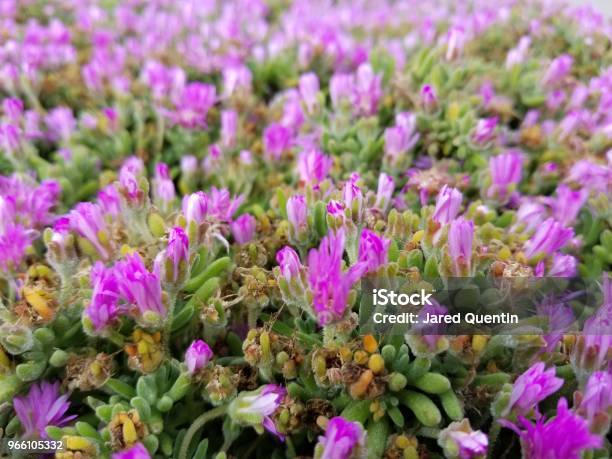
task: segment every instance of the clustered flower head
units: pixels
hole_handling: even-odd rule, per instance
[[[612,217],[612,21],[592,8],[553,0],[394,1],[132,0],[128,2],[49,0],[44,2],[1,0],[0,5],[0,431],[5,439],[63,441],[56,459],[123,459],[286,456],[332,459],[440,457],[466,459],[519,454],[528,459],[609,457],[612,414]],[[512,310],[520,319],[509,326],[456,323],[457,313],[495,314]],[[383,305],[382,290],[415,299],[429,293],[431,302]]]

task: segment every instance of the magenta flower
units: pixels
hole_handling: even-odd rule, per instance
[[[19,124],[23,115],[24,111],[24,105],[22,99],[12,97],[8,97],[3,100],[2,105],[3,112],[10,122],[14,124]]]
[[[547,276],[552,277],[574,277],[577,273],[578,260],[574,256],[555,253],[553,256],[551,264],[546,273]],[[536,273],[536,275],[542,275],[545,273]],[[540,266],[542,262],[541,262],[537,265]]]
[[[101,259],[106,260],[110,257],[110,251],[105,241],[100,240],[100,234],[110,235],[104,216],[102,207],[97,204],[87,202],[83,202],[76,205],[74,209],[68,214],[71,229],[75,231],[89,242],[96,250]]]
[[[140,316],[144,316],[150,313],[153,313],[158,316],[165,317],[166,311],[162,301],[162,295],[160,279],[157,273],[149,272],[144,265],[143,260],[137,252],[133,254],[128,255],[122,260],[116,263],[115,267],[119,281],[119,290],[123,298],[130,304],[136,306],[138,312]]]
[[[68,399],[68,394],[60,395],[60,382],[50,383],[46,381],[41,381],[32,385],[29,390],[28,394],[24,396],[16,396],[13,400],[13,406],[16,414],[23,428],[23,438],[30,439],[46,439],[48,438],[45,428],[49,426],[63,427],[78,416],[74,415],[65,415],[71,405]]]
[[[174,97],[175,110],[169,113],[170,119],[173,123],[188,129],[204,128],[207,126],[206,119],[208,112],[216,102],[216,91],[215,86],[198,82],[194,82],[186,84],[180,94]]]
[[[385,173],[381,173],[379,177],[375,205],[376,208],[385,213],[390,203],[395,189],[395,184],[393,178]]]
[[[355,173],[349,180],[345,182],[343,189],[343,199],[345,207],[351,210],[354,219],[361,220],[363,212],[363,205],[364,197],[360,187],[355,183],[360,177]]]
[[[167,164],[161,162],[156,164],[155,169],[155,175],[153,179],[153,194],[154,200],[160,204],[162,208],[167,209],[172,201],[175,199],[176,195],[174,184],[170,176],[170,173]]]
[[[311,249],[308,256],[308,264],[309,270],[308,279],[313,298],[313,304],[314,312],[320,324],[325,325],[342,318],[346,310],[349,291],[353,284],[361,275],[365,267],[361,265],[353,267],[346,272],[342,272],[342,263],[345,244],[345,233],[341,230],[334,234],[330,234],[323,238],[318,249]]]
[[[209,215],[221,222],[227,222],[231,221],[232,217],[245,198],[241,195],[232,198],[228,189],[224,188],[219,189],[215,187],[212,187],[209,194]]]
[[[555,458],[574,459],[580,459],[584,451],[601,447],[603,443],[602,438],[589,432],[588,424],[586,420],[570,411],[567,406],[566,398],[561,398],[558,403],[556,416],[546,421],[542,416],[534,423],[519,415],[519,425],[504,420],[499,421],[503,426],[511,429],[520,436],[523,450],[523,456],[527,459]],[[519,426],[525,428],[520,431]]]
[[[281,272],[282,276],[289,282],[295,277],[299,275],[302,265],[299,256],[295,250],[288,246],[286,246],[279,250],[276,255],[276,259],[279,265]]]
[[[95,332],[100,333],[116,322],[119,312],[119,303],[120,299],[119,282],[116,276],[116,271],[112,268],[105,267],[103,263],[98,260],[91,270],[90,275],[90,280],[93,290],[91,300],[84,313],[91,323]]]
[[[484,458],[487,452],[488,444],[488,439],[487,435],[480,431],[473,431],[471,427],[468,419],[464,419],[460,422],[451,422],[448,427],[441,431],[438,438],[438,444],[442,447],[447,458],[460,459]]]
[[[583,392],[580,396],[580,403],[577,412],[585,418],[589,424],[591,431],[598,431],[602,430],[601,434],[606,434],[609,427],[609,416],[612,415],[612,374],[608,371],[597,371],[590,376]]]
[[[198,339],[192,342],[192,343],[188,348],[185,355],[185,361],[189,375],[193,375],[203,368],[207,366],[210,360],[213,356],[213,352],[206,342]]]
[[[458,277],[468,275],[471,271],[472,247],[474,232],[474,225],[472,221],[465,220],[462,216],[451,222],[448,234],[448,252],[451,258],[453,265],[453,274]]]
[[[437,108],[438,102],[438,98],[435,90],[432,85],[426,84],[421,89],[420,96],[421,104],[425,111],[432,111]]]
[[[256,227],[256,218],[249,214],[243,214],[231,223],[230,226],[234,238],[238,244],[245,244],[251,241],[255,235]]]
[[[221,114],[221,144],[226,148],[233,148],[236,143],[236,139],[238,124],[238,113],[233,110],[224,110]]]
[[[273,160],[279,160],[285,152],[291,148],[292,142],[292,135],[290,129],[278,123],[272,123],[264,130],[263,135],[264,150],[268,159]]]
[[[348,421],[338,415],[330,419],[326,427],[325,434],[319,437],[315,450],[314,459],[349,459],[353,457],[358,457],[358,451],[365,447],[365,442],[366,434],[360,423]]]
[[[319,150],[315,149],[310,149],[301,153],[298,158],[298,172],[301,180],[308,183],[318,183],[326,178],[333,163],[332,159]]]
[[[570,73],[573,63],[573,58],[567,54],[563,54],[553,60],[547,70],[544,76],[543,81],[544,85],[552,86],[560,82]]]
[[[421,136],[416,130],[416,116],[409,112],[401,112],[396,115],[396,125],[386,129],[384,134],[385,144],[385,154],[390,158],[392,162],[396,162],[415,146]]]
[[[57,141],[61,140],[66,142],[72,135],[76,128],[76,122],[72,110],[67,107],[58,107],[51,110],[44,120],[49,130],[50,140]]]
[[[180,163],[180,167],[182,176],[187,177],[193,177],[198,171],[198,161],[196,157],[192,155],[186,155],[181,157]]]
[[[574,182],[591,191],[595,191],[604,193],[612,191],[612,172],[611,168],[586,160],[579,160],[570,169],[567,179],[568,182]]]
[[[186,277],[189,264],[189,239],[183,228],[177,226],[171,229],[168,239],[168,244],[164,254],[164,265],[165,281],[173,283],[178,283]]]
[[[182,203],[182,211],[189,225],[192,221],[197,225],[202,224],[207,215],[209,207],[209,199],[205,192],[199,191],[192,194],[184,196]]]
[[[313,113],[317,109],[318,105],[319,81],[317,75],[311,72],[301,76],[299,80],[299,92],[308,112]]]
[[[27,250],[31,245],[33,241],[32,232],[25,229],[22,225],[11,223],[12,220],[3,220],[0,224],[0,267],[3,271],[7,272],[18,268],[25,256]],[[4,212],[0,211],[0,216],[4,217]]]
[[[488,143],[494,139],[495,131],[498,121],[497,117],[488,118],[480,119],[477,124],[472,135],[472,139],[475,144],[479,145],[483,145]]]
[[[466,33],[464,28],[460,26],[454,26],[449,29],[447,36],[447,41],[446,45],[447,47],[445,56],[446,60],[452,60],[461,55],[466,43]]]
[[[513,227],[513,232],[520,225],[524,226],[524,231],[530,232],[535,229],[546,219],[547,213],[546,207],[540,203],[533,200],[525,200],[520,206],[516,214],[518,224]]]
[[[348,102],[350,104],[354,83],[354,75],[348,74],[335,74],[330,78],[329,89],[330,95],[333,107],[337,109]]]
[[[556,194],[556,198],[550,199],[553,211],[553,218],[563,225],[568,226],[572,224],[587,200],[589,195],[588,190],[582,188],[575,191],[565,184],[561,184],[557,187]]]
[[[388,250],[391,240],[379,236],[369,229],[364,229],[361,233],[359,245],[359,262],[365,265],[365,272],[369,273],[374,272],[381,266],[386,265],[388,258]]]
[[[288,199],[286,206],[287,217],[291,227],[291,235],[299,240],[299,236],[304,234],[308,228],[308,223],[307,219],[308,215],[308,209],[305,197],[302,195],[295,195]]]
[[[281,386],[274,384],[267,384],[254,391],[240,393],[237,398],[233,400],[229,406],[228,411],[229,416],[236,422],[241,425],[251,425],[259,434],[263,433],[264,429],[276,436],[280,439],[284,441],[284,436],[278,432],[273,417],[287,395],[287,391]]]
[[[567,228],[552,218],[549,218],[537,228],[533,237],[524,244],[524,254],[529,260],[542,255],[550,255],[562,248],[573,238],[574,232],[572,228]]]
[[[229,97],[233,96],[234,94],[238,94],[242,95],[250,93],[252,82],[252,75],[248,67],[244,66],[230,66],[223,69],[223,92],[224,96]]]
[[[463,196],[461,192],[455,188],[449,187],[448,185],[444,185],[437,196],[435,209],[432,218],[435,222],[445,225],[453,221],[458,214],[461,206]]]
[[[137,177],[143,175],[145,171],[144,161],[140,158],[135,156],[130,156],[124,160],[119,172],[120,177],[124,173],[128,172],[132,174]]]
[[[121,451],[113,454],[111,459],[152,459],[148,451],[142,443],[136,443],[134,446],[126,450]]]
[[[293,135],[299,131],[305,120],[305,116],[300,97],[298,92],[294,90],[289,90],[285,102],[283,109],[283,115],[280,124],[288,129]]]
[[[40,228],[51,223],[53,219],[52,210],[57,203],[61,193],[59,183],[54,180],[44,180],[39,184],[27,176],[23,176],[16,174],[9,176],[0,176],[0,196],[4,198],[6,202],[10,202],[15,216],[15,223],[19,223],[23,225],[27,228]]]
[[[507,406],[502,413],[502,416],[506,416],[512,411],[520,415],[526,415],[533,410],[537,410],[539,403],[558,390],[563,384],[563,379],[556,377],[555,367],[551,367],[547,371],[544,362],[537,362],[515,380],[510,398]]]
[[[486,195],[491,198],[498,198],[503,201],[507,200],[514,189],[521,179],[522,173],[522,155],[517,151],[508,151],[510,152],[491,157],[489,161],[489,170],[491,181],[491,185]]]
[[[372,67],[368,64],[361,64],[357,70],[352,91],[352,101],[354,113],[361,116],[370,116],[375,115],[378,110],[379,101],[382,96],[382,75],[374,73]]]
[[[98,202],[102,209],[104,213],[117,217],[121,215],[121,197],[119,193],[115,184],[110,184],[103,188],[98,192],[97,198]]]

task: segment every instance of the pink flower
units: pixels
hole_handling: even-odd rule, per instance
[[[251,241],[255,235],[256,227],[256,218],[249,214],[243,214],[231,223],[230,226],[234,238],[238,244],[245,244]]]
[[[474,225],[472,221],[465,220],[462,216],[451,222],[448,234],[448,251],[453,264],[453,274],[459,277],[468,275],[471,271],[472,247],[474,232]]]
[[[338,415],[330,419],[326,427],[325,434],[319,437],[315,450],[314,459],[349,459],[353,457],[358,457],[357,452],[365,447],[365,440],[366,436],[363,428],[359,423],[348,421]]]
[[[276,259],[279,265],[281,272],[282,276],[289,282],[295,277],[299,275],[300,270],[302,269],[302,265],[299,256],[295,250],[288,246],[286,246],[279,250],[276,255]]]
[[[522,416],[518,418],[518,425],[504,420],[499,421],[503,426],[511,429],[521,437],[523,456],[527,459],[556,458],[573,459],[580,459],[584,451],[601,447],[603,443],[602,438],[590,433],[587,421],[570,411],[567,406],[567,400],[562,397],[558,402],[556,416],[546,421],[542,416],[534,424]],[[520,431],[519,426],[525,429]]]
[[[420,94],[421,104],[425,111],[432,111],[437,108],[438,102],[438,98],[435,90],[432,85],[427,84],[422,87]]]
[[[514,189],[521,179],[522,175],[522,155],[517,151],[510,151],[506,153],[491,157],[489,161],[489,170],[491,181],[491,186],[487,192],[488,197],[495,197],[503,200],[507,200]]]
[[[145,266],[142,259],[138,253],[128,255],[122,260],[116,263],[115,267],[117,275],[120,280],[119,289],[123,298],[129,303],[136,307],[140,316],[146,315],[147,313],[152,312],[158,316],[165,317],[166,309],[162,302],[162,293],[160,280],[158,274],[148,271]]]
[[[167,282],[177,283],[186,277],[189,264],[189,239],[183,228],[177,226],[171,229],[168,240],[168,244],[164,253],[164,266],[163,270],[165,274],[165,278]]]
[[[290,129],[278,123],[271,123],[264,131],[263,136],[264,150],[267,157],[272,160],[279,160],[283,154],[291,148],[292,142],[292,135]]]
[[[232,148],[235,146],[236,140],[238,121],[238,115],[236,111],[232,110],[224,110],[221,114],[221,144],[226,148]]]
[[[563,384],[563,379],[556,377],[555,367],[551,367],[547,371],[544,362],[537,362],[526,371],[518,377],[514,383],[511,395],[507,406],[501,415],[506,416],[512,411],[521,415],[526,415],[532,410],[538,408],[538,404],[559,389]]]
[[[437,196],[435,209],[431,219],[443,225],[450,223],[458,215],[462,201],[462,193],[458,190],[447,185],[444,185]]]
[[[563,225],[552,218],[549,218],[537,228],[533,237],[524,244],[524,253],[529,260],[542,255],[550,255],[562,248],[573,238],[574,232],[572,228],[565,228]]]
[[[309,113],[313,113],[317,109],[318,105],[319,81],[317,75],[311,72],[302,75],[299,80],[299,91],[303,101]]]
[[[70,223],[70,228],[78,233],[79,235],[88,240],[97,251],[101,259],[105,260],[110,257],[109,247],[100,240],[100,234],[110,234],[104,218],[103,210],[100,205],[87,202],[83,202],[78,204],[68,215]]]
[[[310,149],[301,153],[298,158],[298,172],[301,180],[308,183],[318,183],[326,178],[333,163],[332,159],[319,150],[315,149]]]
[[[472,135],[472,140],[478,145],[484,145],[493,140],[495,134],[495,130],[497,126],[498,119],[499,118],[495,117],[480,119],[477,124]]]
[[[84,312],[91,322],[95,332],[100,333],[115,322],[118,318],[120,297],[119,284],[114,268],[106,268],[103,263],[98,261],[91,270],[90,275],[90,279],[93,290],[91,301]]]
[[[193,82],[187,84],[177,96],[173,100],[175,107],[174,111],[169,112],[171,122],[188,129],[205,128],[207,125],[206,119],[208,112],[216,102],[216,91],[215,86],[198,82]]]
[[[359,245],[359,262],[365,265],[365,272],[371,273],[376,271],[379,267],[384,265],[387,263],[388,255],[388,249],[390,244],[390,240],[379,236],[375,233],[365,228],[361,233]]]
[[[45,427],[50,426],[63,427],[78,416],[75,415],[65,416],[70,406],[70,402],[68,402],[68,395],[60,395],[60,382],[51,383],[43,381],[32,384],[26,396],[16,396],[13,400],[13,407],[23,429],[23,438],[30,439],[48,439]]]
[[[121,451],[113,454],[111,459],[152,459],[148,451],[142,443],[136,443],[134,446],[126,450]]]
[[[213,352],[206,342],[198,339],[192,342],[192,343],[187,350],[185,356],[185,360],[189,374],[193,375],[203,368],[207,366],[210,360],[213,356]]]
[[[209,207],[209,198],[204,192],[200,191],[184,196],[182,203],[182,211],[189,225],[192,222],[198,225],[203,222],[207,215]]]
[[[292,235],[297,238],[305,232],[308,228],[308,223],[307,219],[308,215],[308,209],[305,197],[302,195],[295,195],[288,199],[286,206],[287,217],[291,226]]]

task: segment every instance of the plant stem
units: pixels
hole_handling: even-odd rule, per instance
[[[227,410],[227,404],[213,409],[204,413],[197,418],[195,420],[188,429],[186,433],[179,451],[178,459],[188,459],[188,451],[192,439],[199,429],[203,427],[208,422],[225,414]]]

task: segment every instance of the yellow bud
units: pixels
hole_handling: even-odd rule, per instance
[[[450,122],[455,121],[459,118],[460,112],[460,107],[458,103],[454,102],[453,102],[448,106],[447,113],[447,117]]]
[[[122,428],[123,438],[126,444],[131,445],[137,442],[138,438],[136,430],[134,424],[131,419],[127,418],[124,422]]]
[[[488,341],[489,337],[484,335],[474,335],[472,339],[472,348],[475,352],[479,353],[482,352],[486,345]]]
[[[363,339],[363,347],[367,352],[372,353],[376,352],[377,348],[378,348],[378,344],[374,336],[372,335],[365,335]]]
[[[77,436],[68,436],[64,438],[65,444],[67,448],[71,450],[80,451],[87,450],[90,446],[90,442],[86,438]]]
[[[422,239],[425,233],[425,231],[423,230],[419,230],[414,233],[411,239],[411,242],[415,244],[419,244]]]
[[[498,258],[503,261],[505,261],[509,260],[512,254],[511,253],[510,249],[506,246],[504,246],[498,253]]]
[[[376,374],[380,374],[385,369],[385,365],[384,360],[380,354],[374,354],[370,356],[368,363],[368,367]]]
[[[43,319],[47,320],[51,320],[53,317],[53,311],[48,305],[47,301],[37,292],[33,289],[29,287],[24,287],[23,290],[24,296],[26,300],[32,307]]]
[[[353,355],[353,359],[357,364],[361,365],[365,365],[368,361],[368,356],[366,352],[362,350],[356,350]]]

